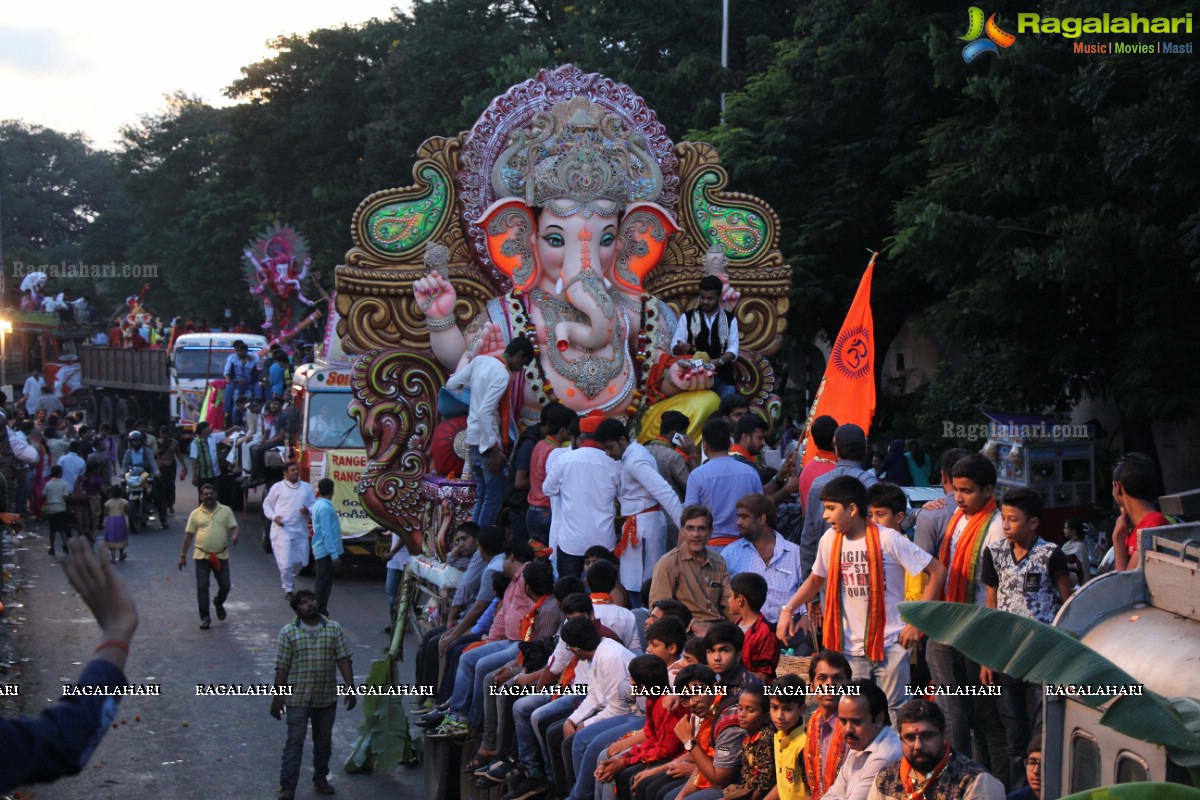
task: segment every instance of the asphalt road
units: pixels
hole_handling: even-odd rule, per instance
[[[126,697],[121,703],[118,719],[80,776],[22,789],[21,798],[80,800],[163,798],[276,798],[285,724],[270,717],[268,697],[197,697],[196,684],[261,684],[273,681],[275,644],[280,628],[292,619],[272,557],[262,551],[257,515],[242,513],[240,545],[231,548],[232,591],[226,606],[229,618],[200,631],[193,567],[176,570],[187,513],[195,506],[195,489],[179,484],[177,512],[167,529],[132,535],[127,561],[118,565],[133,594],[141,616],[126,674],[132,684],[160,684],[161,696]],[[23,593],[16,647],[26,661],[19,680],[25,713],[33,713],[61,696],[61,684],[73,682],[98,640],[98,626],[67,582],[58,557],[47,556],[46,526],[44,522],[27,529],[41,535],[20,540],[18,558],[29,586]],[[330,601],[331,616],[342,624],[351,645],[356,683],[364,680],[372,661],[381,657],[390,639],[381,631],[387,623],[383,565],[343,562],[338,569]],[[360,706],[347,713],[340,702],[334,730],[330,780],[340,797],[365,799],[423,795],[424,781],[421,766],[384,774],[349,775],[341,771],[363,719]],[[310,731],[297,797],[313,796]],[[401,682],[412,683],[415,641],[410,633],[405,643],[406,662],[400,665]],[[312,588],[313,578],[299,577],[296,588]]]

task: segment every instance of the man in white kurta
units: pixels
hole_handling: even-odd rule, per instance
[[[273,552],[280,574],[283,591],[290,596],[293,591],[295,575],[308,563],[309,545],[308,528],[309,510],[316,499],[311,485],[300,481],[298,464],[290,461],[285,468],[284,479],[273,486],[263,502],[263,511],[266,517],[272,520],[270,537]]]
[[[666,540],[668,517],[678,528],[682,510],[678,496],[659,471],[655,459],[644,446],[630,440],[625,424],[618,420],[606,420],[597,427],[596,441],[611,458],[620,462],[620,472],[618,496],[621,514],[626,518],[614,553],[620,558],[620,581],[635,601],[639,600],[642,583],[652,575],[654,566],[670,548]]]

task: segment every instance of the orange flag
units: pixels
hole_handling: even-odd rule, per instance
[[[869,434],[876,403],[874,373],[874,332],[870,300],[873,272],[878,252],[874,252],[838,335],[833,345],[826,370],[805,424],[806,435],[799,465],[804,466],[818,453],[810,432],[813,420],[822,415],[832,416],[839,424],[855,423]]]

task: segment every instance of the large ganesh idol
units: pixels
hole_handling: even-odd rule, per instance
[[[364,508],[386,528],[403,532],[424,528],[423,478],[430,472],[434,439],[448,439],[463,423],[438,417],[437,394],[449,375],[473,356],[497,352],[515,335],[535,342],[536,361],[512,381],[509,400],[518,426],[536,424],[542,405],[556,399],[581,414],[596,409],[640,426],[643,438],[657,433],[657,418],[668,408],[684,410],[697,428],[718,405],[711,368],[669,355],[679,312],[695,306],[700,278],[715,270],[728,278],[725,307],[736,307],[741,349],[736,368],[738,390],[772,413],[774,377],[764,356],[778,349],[785,324],[791,275],[776,246],[778,223],[772,209],[754,197],[722,191],[727,178],[711,145],[671,142],[652,110],[628,87],[568,65],[514,87],[493,102],[471,130],[454,138],[429,138],[419,150],[415,186],[375,193],[361,203],[351,226],[356,244],[337,273],[338,332],[348,352],[364,353],[355,366],[351,412],[359,421],[369,452],[361,486]]]

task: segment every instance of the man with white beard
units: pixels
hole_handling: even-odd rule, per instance
[[[298,463],[290,460],[285,466],[284,479],[273,486],[263,502],[263,512],[272,522],[270,534],[272,549],[281,578],[281,585],[290,600],[294,587],[294,577],[308,562],[309,547],[308,526],[309,510],[316,499],[311,486],[300,481]]]

